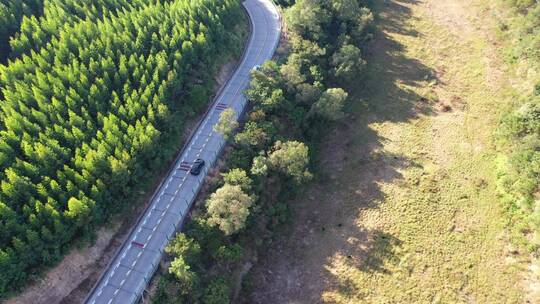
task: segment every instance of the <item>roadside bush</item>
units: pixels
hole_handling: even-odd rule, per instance
[[[300,0],[279,2],[291,6],[284,13],[289,30],[288,54],[278,62],[269,61],[253,72],[250,84],[245,93],[250,103],[246,121],[243,127],[231,142],[232,149],[227,160],[229,172],[223,174],[224,186],[211,194],[206,206],[207,210],[197,217],[185,233],[198,241],[203,253],[213,253],[203,257],[204,270],[200,272],[205,288],[201,299],[203,303],[229,303],[232,283],[223,278],[233,278],[251,256],[272,237],[272,231],[287,221],[289,214],[288,200],[299,192],[301,185],[311,179],[310,164],[310,147],[314,145],[330,124],[338,122],[345,117],[345,107],[349,88],[357,87],[366,63],[362,56],[363,49],[369,37],[369,24],[374,17],[361,0]],[[232,134],[229,124],[223,123],[223,133]]]
[[[540,248],[540,222],[536,219],[540,218],[540,200],[539,196],[540,192],[540,97],[537,96],[506,117],[503,123],[503,127],[506,131],[506,135],[513,149],[504,160],[500,169],[499,179],[502,186],[502,192],[507,202],[512,205],[517,206],[525,218],[525,221],[530,224],[532,229],[539,237],[533,239],[533,245]]]
[[[210,282],[207,288],[205,288],[204,295],[202,299],[204,304],[226,304],[230,303],[230,296],[231,290],[230,283],[225,278],[219,277]]]

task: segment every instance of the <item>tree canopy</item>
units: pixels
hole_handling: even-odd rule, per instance
[[[213,225],[218,226],[226,235],[230,235],[244,228],[246,220],[250,213],[249,209],[253,203],[253,199],[249,195],[244,192],[240,186],[226,184],[211,195],[207,202],[207,208],[209,217],[208,222]]]
[[[234,131],[238,128],[239,124],[236,119],[236,113],[233,108],[228,108],[220,113],[219,121],[213,127],[214,130],[222,135],[227,139],[229,139]]]
[[[317,102],[314,103],[311,109],[313,114],[315,113],[326,119],[336,121],[342,118],[344,114],[343,112],[343,108],[347,99],[348,95],[343,89],[339,88],[332,88],[324,92]]]
[[[184,121],[202,108],[211,95],[213,76],[225,53],[238,48],[238,39],[232,31],[243,14],[238,0],[80,0],[16,1],[8,0],[0,5],[0,40],[10,36],[11,60],[0,69],[0,210],[0,294],[20,287],[37,268],[57,261],[75,238],[86,237],[110,214],[133,200],[135,191],[159,164],[173,155],[173,138],[182,131]]]
[[[274,146],[268,157],[268,160],[272,167],[292,177],[298,181],[302,181],[309,180],[312,176],[307,168],[309,163],[309,149],[304,143],[296,141],[289,141],[285,142],[277,141]]]

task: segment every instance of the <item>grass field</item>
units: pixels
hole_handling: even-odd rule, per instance
[[[502,44],[494,34],[495,26],[481,0],[387,0],[375,1],[378,24],[368,59],[370,63],[366,88],[355,94],[347,121],[328,135],[320,153],[320,165],[323,177],[308,188],[303,196],[292,202],[294,215],[290,227],[259,261],[250,278],[251,291],[244,301],[252,303],[522,303],[527,301],[530,286],[535,286],[525,277],[528,256],[510,244],[504,208],[498,199],[496,185],[496,133],[501,112],[511,105],[517,79],[501,58]]]

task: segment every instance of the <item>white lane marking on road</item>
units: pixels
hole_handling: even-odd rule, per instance
[[[195,138],[194,139],[186,152],[190,150],[196,141],[199,137],[202,129],[204,129],[205,128],[209,120],[207,116],[204,120],[204,123],[203,128],[200,128],[196,134]],[[198,158],[200,156],[200,152],[205,148],[208,142],[210,136],[213,135],[213,127],[211,132],[208,136],[205,143],[197,155]],[[262,13],[267,29],[269,23],[266,15]],[[260,47],[259,50],[258,54],[256,55],[256,59],[259,59],[261,53],[264,48]],[[186,176],[183,181],[179,186],[178,188],[180,188],[174,193],[178,193],[178,191],[183,185],[186,178]],[[267,41],[268,37],[269,36],[268,31],[265,31],[265,42]],[[232,80],[237,75],[240,68],[238,68],[235,73],[231,79]],[[145,220],[143,225],[147,223],[146,222],[150,213],[149,213],[145,216]],[[231,85],[232,81],[227,83],[226,88],[226,89]],[[236,95],[240,89],[242,87],[239,87],[236,91],[234,95]],[[168,186],[172,180],[172,178],[170,178],[167,184],[167,188]],[[222,95],[218,100],[220,100],[226,95]],[[214,111],[216,110],[215,108],[217,104],[217,102],[212,110]],[[254,40],[252,40],[252,44],[255,45]],[[137,256],[137,260],[138,259],[140,255],[142,252]],[[124,256],[119,260],[121,260],[124,258],[125,254],[124,252]],[[260,6],[258,3],[257,5],[260,10]],[[163,194],[163,193],[158,197],[161,198]],[[118,264],[114,271],[113,269],[113,274],[116,269],[118,266]],[[171,203],[174,198],[175,197],[171,198]],[[158,225],[160,221],[163,216],[163,214],[158,223]],[[149,237],[153,236],[153,231],[152,233]],[[246,59],[243,63],[247,62],[247,60]],[[237,113],[237,114],[239,118],[239,113]],[[136,234],[137,237],[137,235],[140,230]],[[258,60],[255,61],[258,62]],[[129,248],[131,247],[130,245]]]

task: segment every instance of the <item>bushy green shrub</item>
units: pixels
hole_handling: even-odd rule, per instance
[[[230,298],[231,290],[230,283],[225,278],[219,277],[210,282],[207,288],[205,288],[204,295],[201,301],[205,304],[226,304],[230,303]]]
[[[262,248],[274,229],[287,221],[289,214],[287,202],[300,189],[300,184],[310,180],[310,143],[315,142],[328,126],[344,118],[344,107],[348,98],[347,88],[358,86],[365,63],[362,57],[362,51],[369,36],[369,25],[373,17],[369,10],[363,7],[363,1],[353,0],[299,0],[279,2],[293,5],[284,12],[290,35],[290,52],[278,62],[270,61],[252,73],[252,79],[246,94],[250,103],[246,123],[231,143],[232,149],[227,160],[229,172],[224,174],[224,186],[209,197],[208,211],[198,216],[186,232],[200,244],[203,253],[210,252],[203,259],[205,267],[199,274],[203,279],[204,290],[198,299],[204,303],[229,303],[231,294],[231,282],[223,278],[233,278],[247,262],[244,253]],[[240,204],[249,197],[257,198],[247,204]]]
[[[510,149],[499,163],[499,177],[501,193],[511,212],[518,219],[513,222],[517,231],[526,234],[532,233],[535,237],[527,237],[530,250],[537,250],[540,246],[540,83],[538,83],[531,94],[527,94],[523,102],[519,102],[517,108],[505,116],[502,125],[503,135],[510,145]],[[518,9],[511,25],[509,36],[517,42],[511,46],[516,59],[525,60],[534,69],[540,70],[540,2],[533,0],[507,0],[512,5]]]

